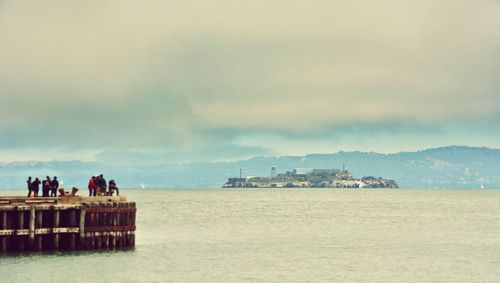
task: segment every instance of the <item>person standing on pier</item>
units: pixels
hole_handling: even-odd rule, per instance
[[[94,176],[93,175],[89,181],[88,187],[89,191],[89,197],[94,196],[96,196],[96,177]]]
[[[100,174],[98,181],[99,195],[106,195],[107,189],[107,183],[103,176],[103,174]]]
[[[28,193],[27,197],[31,197],[32,191],[32,178],[33,177],[29,176],[27,181]]]
[[[46,178],[42,183],[42,196],[45,197],[49,197],[50,195],[51,185],[51,181],[49,176],[46,176]]]
[[[59,186],[59,183],[57,179],[57,176],[54,176],[53,180],[50,183],[51,191],[51,195],[52,197],[56,197],[57,195],[57,190]]]
[[[34,181],[32,183],[32,190],[34,194],[35,197],[38,197],[39,190],[39,186],[41,183],[41,182],[37,176]]]

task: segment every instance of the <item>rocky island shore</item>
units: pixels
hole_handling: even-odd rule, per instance
[[[221,187],[226,188],[398,188],[397,183],[393,180],[370,176],[364,177],[360,179],[353,178],[352,174],[346,170],[334,169],[295,169],[282,174],[275,175],[275,166],[271,171],[271,176],[254,176],[229,178],[227,182]]]

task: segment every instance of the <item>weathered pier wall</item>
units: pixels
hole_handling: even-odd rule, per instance
[[[119,196],[115,197],[105,197],[63,197],[41,198],[11,197],[0,197],[0,253],[30,251],[59,250],[86,250],[117,249],[135,246],[135,224],[136,208],[134,202],[127,202],[126,197]]]

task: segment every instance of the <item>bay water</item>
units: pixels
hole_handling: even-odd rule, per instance
[[[136,248],[124,251],[60,252],[0,255],[0,282],[500,282],[500,190],[418,190],[296,189],[180,190],[123,190],[122,194],[137,203]],[[25,191],[2,191],[1,195],[22,195]]]

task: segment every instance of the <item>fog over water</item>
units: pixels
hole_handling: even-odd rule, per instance
[[[2,0],[0,6],[0,127],[0,162],[35,160],[82,160],[99,161],[123,159],[133,163],[149,158],[182,162],[206,160],[231,160],[263,155],[299,155],[350,150],[396,152],[448,145],[460,145],[500,147],[500,102],[498,76],[500,64],[500,2],[495,0],[472,1],[468,0],[387,0],[367,1],[345,0],[281,0],[143,1],[139,4],[133,1],[16,1]]]
[[[499,282],[500,275],[500,190],[310,190],[142,190],[124,191],[131,201],[137,201],[137,245],[134,250],[114,252],[86,252],[15,255],[0,258],[1,282],[108,282],[112,281],[133,282],[325,282],[329,281],[398,282]],[[2,194],[20,194],[21,191],[2,191]]]

